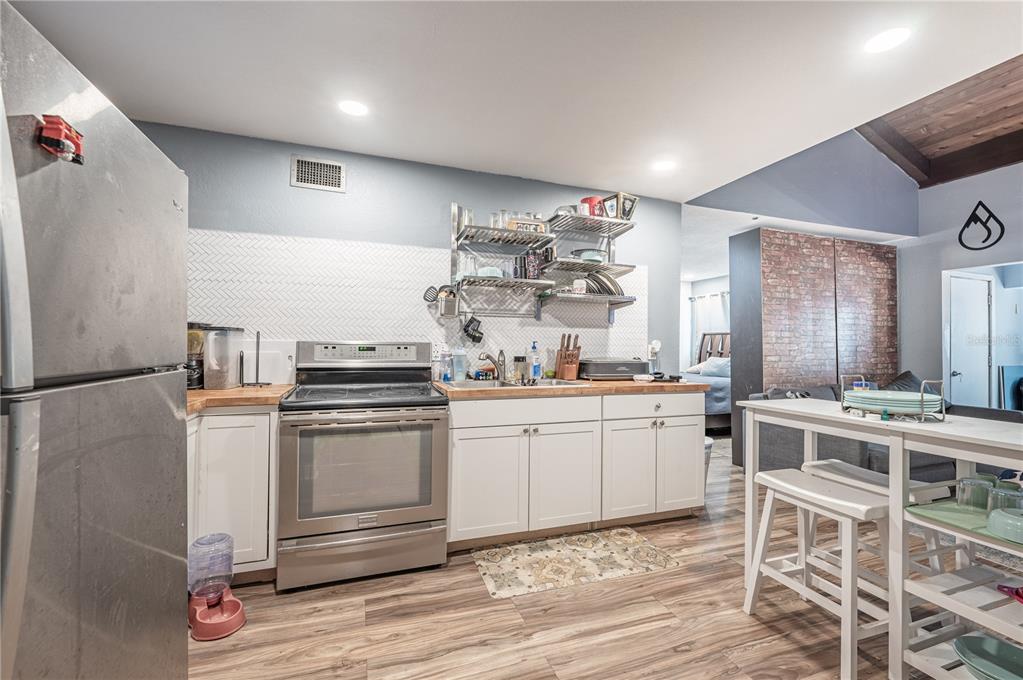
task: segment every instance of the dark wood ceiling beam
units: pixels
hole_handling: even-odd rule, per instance
[[[973,146],[935,158],[930,161],[930,177],[925,181],[920,182],[921,188],[932,186],[964,177],[978,174],[1017,163],[1023,162],[1023,129],[982,142]]]
[[[909,142],[883,119],[876,119],[856,128],[862,136],[917,182],[921,184],[930,180],[931,170],[931,162],[914,146]]]

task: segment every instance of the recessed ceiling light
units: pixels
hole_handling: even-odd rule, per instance
[[[676,161],[668,159],[663,159],[652,162],[651,169],[656,172],[668,172],[674,170],[677,166]]]
[[[368,114],[369,109],[364,103],[353,100],[344,100],[338,103],[341,111],[349,115],[356,116],[364,116]]]
[[[878,53],[890,50],[905,42],[910,37],[910,30],[904,27],[900,27],[887,30],[876,35],[866,42],[863,48],[867,53]]]

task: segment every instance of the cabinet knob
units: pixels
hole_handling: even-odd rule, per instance
[[[539,429],[538,427],[534,427],[532,431],[535,434],[539,434]]]
[[[662,408],[662,404],[660,403],[656,403],[654,407],[655,411],[659,410]]]
[[[529,428],[527,427],[525,427],[522,432],[524,434],[529,434]]]
[[[655,419],[651,422],[651,426],[652,428],[657,426],[657,419]]]
[[[658,426],[663,428],[665,426],[665,422],[664,420],[660,420],[658,424],[660,425]]]

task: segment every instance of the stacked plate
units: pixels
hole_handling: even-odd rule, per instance
[[[953,642],[953,649],[973,676],[981,680],[1023,680],[1023,648],[1011,643],[983,634],[972,634],[956,638]]]
[[[587,292],[604,295],[615,296],[623,296],[623,290],[615,279],[609,275],[601,272],[592,272],[587,277]]]
[[[923,402],[923,412],[932,413],[940,410],[942,405],[942,396],[926,393],[922,395],[918,392],[911,392],[888,390],[845,390],[844,395],[844,403],[848,406],[870,412],[881,413],[886,409],[890,414],[903,415],[919,414],[921,410],[921,398]]]

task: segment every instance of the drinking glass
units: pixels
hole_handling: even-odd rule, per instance
[[[986,511],[988,507],[988,500],[990,493],[994,487],[993,483],[987,480],[972,478],[965,478],[959,480],[957,484],[957,505],[962,508]]]

